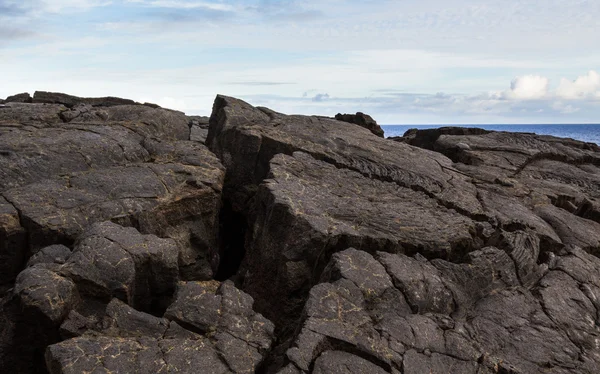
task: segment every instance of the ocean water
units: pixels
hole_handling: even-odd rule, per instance
[[[436,128],[446,126],[477,127],[489,130],[517,132],[525,132],[534,133],[542,135],[549,135],[566,138],[570,138],[582,141],[595,143],[600,145],[600,124],[570,124],[566,125],[556,124],[546,125],[542,124],[528,125],[504,125],[500,124],[496,125],[485,125],[480,125],[383,125],[382,127],[385,132],[385,137],[394,136],[402,136],[408,130],[413,128],[424,129]]]

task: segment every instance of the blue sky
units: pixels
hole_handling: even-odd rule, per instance
[[[209,115],[215,94],[227,94],[286,113],[334,115],[338,112],[366,111],[382,124],[521,123],[600,123],[600,0],[406,0],[350,1],[328,0],[236,0],[232,1],[152,0],[0,0],[0,97],[24,91],[46,90],[66,92],[83,96],[113,95],[156,103],[192,114]]]

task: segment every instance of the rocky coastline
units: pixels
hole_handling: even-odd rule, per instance
[[[411,130],[402,137],[384,139],[383,131],[371,117],[360,112],[332,117],[287,115],[228,96],[216,96],[211,117],[190,116],[152,104],[113,97],[83,98],[54,92],[13,95],[0,103],[0,373],[141,373],[378,374],[465,373],[469,374],[600,373],[600,147],[596,144],[533,134],[450,127],[428,130]]]

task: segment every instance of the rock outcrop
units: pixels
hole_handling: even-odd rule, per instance
[[[209,125],[209,117],[195,116],[188,116],[189,120],[190,132],[190,140],[196,141],[204,144],[208,135]]]
[[[227,167],[224,190],[226,199],[248,218],[244,261],[238,274],[239,285],[256,299],[257,310],[276,323],[280,343],[270,356],[267,372],[313,372],[351,354],[356,363],[379,371],[408,373],[449,372],[596,372],[599,350],[591,340],[574,340],[573,336],[598,336],[592,290],[588,299],[576,297],[587,312],[587,323],[574,324],[558,314],[572,313],[565,297],[580,294],[595,282],[591,273],[577,279],[547,282],[559,276],[555,263],[576,254],[592,269],[599,247],[600,224],[593,219],[600,188],[599,149],[591,144],[530,134],[514,134],[465,129],[443,129],[436,133],[409,134],[402,142],[381,139],[357,127],[351,133],[344,123],[321,117],[286,116],[227,97],[216,98],[207,143]],[[340,269],[362,273],[350,282]],[[543,298],[545,291],[555,296]],[[343,264],[338,254],[345,253]]]
[[[116,297],[145,312],[157,313],[166,308],[179,280],[210,281],[217,271],[219,254],[218,231],[224,170],[220,162],[204,145],[191,140],[188,119],[183,113],[141,105],[120,105],[131,101],[119,99],[80,99],[69,95],[36,93],[33,101],[51,100],[53,104],[8,102],[0,110],[0,263],[0,294],[5,295],[0,318],[0,366],[7,372],[43,371],[43,350],[47,344],[58,341],[60,323],[81,297],[84,305],[103,304]],[[134,240],[133,231],[157,236],[169,241],[152,245],[144,239]],[[106,221],[117,227],[130,227],[121,233],[103,234],[105,230],[119,231],[115,227],[94,225]],[[89,238],[90,227],[102,233]],[[33,295],[43,304],[24,298]],[[28,262],[32,267],[22,271]],[[60,304],[64,309],[54,310]]]
[[[384,132],[383,130],[372,117],[361,112],[357,112],[356,114],[344,114],[338,113],[335,117],[335,119],[341,121],[350,123],[358,125],[367,129],[377,136],[384,137]]]
[[[36,92],[30,102],[7,101],[0,108],[0,326],[0,371],[24,373],[138,372],[299,374],[304,373],[516,373],[600,373],[600,146],[546,136],[457,128],[412,130],[399,139],[385,139],[366,124],[376,123],[363,114],[335,118],[285,115],[226,96],[217,96],[210,119],[116,98],[87,99],[61,94]]]

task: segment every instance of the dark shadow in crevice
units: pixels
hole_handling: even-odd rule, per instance
[[[219,281],[224,281],[236,276],[246,253],[245,248],[245,238],[248,226],[247,219],[244,214],[234,211],[230,202],[225,199],[220,214],[220,226],[219,230],[220,240],[220,259],[218,269],[214,278]]]

